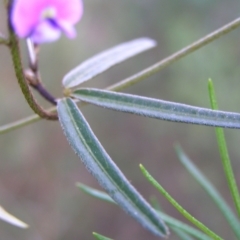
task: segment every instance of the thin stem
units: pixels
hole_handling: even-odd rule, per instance
[[[230,32],[240,26],[240,18],[238,18],[233,21],[219,29],[197,41],[194,43],[170,56],[150,67],[118,83],[113,85],[106,88],[108,90],[115,91],[119,91],[124,89],[154,74],[164,68],[168,66],[172,63],[197,50],[211,42]],[[11,129],[16,129],[23,126],[36,122],[41,119],[39,116],[34,115],[23,119],[0,127],[0,134],[11,131]],[[57,108],[48,109],[48,112],[55,112]],[[10,127],[8,130],[8,125]]]
[[[26,40],[27,44],[28,55],[30,68],[34,73],[37,73],[38,69],[38,47],[34,45],[30,38],[29,38]]]
[[[59,118],[58,117],[55,111],[54,113],[45,111],[36,101],[33,96],[31,92],[26,79],[23,72],[23,68],[22,65],[20,52],[18,40],[14,33],[9,20],[8,26],[10,43],[10,47],[13,64],[16,76],[20,87],[26,100],[33,111],[42,118],[50,120],[56,120]]]
[[[47,91],[47,90],[41,83],[37,83],[39,84],[33,85],[31,86],[45,99],[49,102],[53,104],[53,105],[57,105],[57,100],[53,97],[51,93]]]
[[[132,76],[113,85],[107,88],[109,90],[119,91],[120,90],[131,86],[139,82],[152,75],[180,59],[192,53],[210,43],[224,35],[239,27],[240,25],[240,18],[238,18],[233,21],[215,31],[191,44],[166,58],[150,67]]]
[[[55,105],[57,104],[57,101],[55,97],[49,92],[48,91],[43,85],[40,78],[40,74],[37,72],[33,72],[33,70],[32,69],[28,69],[24,71],[25,78],[28,84],[29,85],[33,88],[46,100],[52,104]]]
[[[218,127],[215,128],[215,129],[218,145],[221,158],[223,167],[226,177],[228,184],[234,203],[239,216],[240,216],[240,198],[239,193],[231,163],[229,156],[226,142],[223,129]],[[208,86],[211,105],[211,106],[213,110],[217,110],[218,108],[215,91],[214,90],[213,82],[209,79]]]
[[[4,125],[0,127],[0,134],[3,134],[19,128],[26,126],[39,120],[41,120],[42,119],[38,116],[40,115],[35,114],[35,115],[30,116],[26,118],[19,120],[9,124]],[[48,109],[49,112],[53,112],[56,111],[56,108],[54,107],[50,109]]]
[[[38,68],[38,63],[39,47],[40,46],[33,43],[29,37],[27,40],[27,45],[29,61],[29,69],[28,69],[24,71],[25,77],[29,85],[33,87],[43,98],[54,105],[57,103],[55,97],[43,86]]]

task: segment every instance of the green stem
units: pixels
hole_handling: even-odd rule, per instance
[[[170,56],[150,67],[124,80],[123,80],[116,84],[106,88],[107,90],[118,91],[122,90],[150,76],[159,71],[165,67],[187,55],[197,50],[218,38],[226,34],[240,26],[240,18],[238,18],[233,21],[219,29],[197,41],[194,43]],[[41,118],[35,115],[31,116],[33,117],[28,117],[19,121],[14,122],[0,127],[0,134],[7,132],[40,120]],[[48,112],[53,112],[56,111],[56,108],[52,108],[51,111],[48,110]]]
[[[114,91],[118,91],[131,86],[154,74],[159,71],[180,59],[192,53],[210,43],[224,35],[225,35],[240,26],[240,18],[238,18],[233,21],[204,37],[191,44],[166,58],[150,67],[132,76],[113,85],[106,89],[110,90],[114,89]]]
[[[22,64],[20,51],[19,44],[18,40],[11,26],[10,19],[8,19],[8,23],[9,41],[11,55],[15,72],[16,78],[17,76],[18,83],[27,102],[33,111],[42,118],[50,120],[57,120],[58,118],[57,114],[55,113],[49,113],[44,110],[36,101],[31,92],[28,84],[25,77]],[[11,8],[11,4],[9,4],[9,9]],[[8,13],[8,17],[10,17],[9,15]]]
[[[219,149],[224,171],[225,173],[228,184],[234,203],[239,216],[240,216],[240,198],[238,189],[231,164],[231,162],[229,156],[226,142],[223,129],[221,128],[216,127],[215,130]],[[216,99],[216,94],[215,94],[213,82],[209,79],[208,85],[209,93],[211,104],[211,106],[213,110],[217,110],[218,109],[218,105]]]

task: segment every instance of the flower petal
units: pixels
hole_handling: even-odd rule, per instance
[[[35,26],[37,25],[41,18],[41,14],[44,8],[45,9],[47,5],[48,0],[15,0],[13,4],[12,10],[11,13],[11,20],[13,27],[15,31],[18,36],[23,38],[28,36]]]
[[[37,26],[31,34],[31,36],[30,37],[33,42],[39,44],[46,42],[50,42],[55,41],[60,38],[61,33],[61,29],[60,29],[57,27],[56,27],[48,21],[42,21],[41,23],[37,25]]]
[[[74,38],[76,35],[76,31],[74,27],[70,24],[68,22],[60,21],[58,22],[57,23],[61,29],[66,35],[69,38]]]
[[[82,0],[51,0],[49,1],[51,5],[52,6],[56,7],[57,11],[57,20],[60,20],[65,21],[74,25],[75,24],[80,20],[83,14],[83,5]]]
[[[62,31],[70,38],[75,37],[76,33],[73,25],[79,21],[82,16],[83,12],[83,7],[82,0],[14,0],[11,12],[11,22],[16,34],[21,38],[25,38],[29,37],[36,43],[41,43],[46,42],[53,41],[58,39],[60,35],[60,31]],[[52,16],[45,13],[49,10],[53,10],[54,14]]]

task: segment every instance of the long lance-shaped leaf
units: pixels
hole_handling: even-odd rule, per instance
[[[154,40],[147,38],[139,38],[141,39],[136,39],[116,46],[101,53],[85,61],[65,75],[62,82],[65,88],[70,88],[75,87],[82,83],[91,79],[95,77],[113,66],[130,58],[140,53],[156,46],[156,42]]]
[[[224,216],[234,232],[237,238],[240,239],[240,223],[238,219],[232,211],[231,209],[223,198],[217,190],[207,178],[203,174],[197,167],[183,151],[180,146],[176,145],[176,151],[180,161],[185,167],[188,171],[199,183],[209,195],[216,204],[221,211]]]
[[[198,230],[164,213],[159,210],[157,210],[158,213],[163,220],[172,228],[174,228],[182,231],[185,232],[199,240],[211,240],[211,238],[206,235]],[[109,195],[102,191],[97,190],[81,183],[77,183],[76,185],[84,192],[98,199],[111,203],[115,203],[115,202]]]
[[[111,159],[98,140],[92,131],[89,125],[75,103],[70,98],[59,100],[57,108],[60,122],[67,139],[76,153],[81,159],[91,174],[97,179],[99,183],[118,204],[120,207],[128,213],[144,227],[156,235],[162,237],[166,237],[168,234],[168,229],[156,212],[133,187]]]
[[[76,90],[72,93],[72,96],[83,101],[97,105],[102,107],[124,112],[127,112],[149,117],[159,119],[171,121],[180,122],[203,125],[224,127],[225,128],[240,128],[240,114],[220,111],[197,107],[192,106],[188,105],[171,102],[150,98],[134,95],[122,93],[119,93],[91,88],[84,88]]]

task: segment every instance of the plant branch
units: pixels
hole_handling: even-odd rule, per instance
[[[173,63],[178,60],[191,53],[210,43],[215,40],[228,33],[240,26],[240,18],[238,18],[233,21],[219,29],[188,46],[152,66],[126,79],[121,81],[118,83],[113,85],[106,88],[108,90],[115,91],[119,91],[124,89],[139,82],[144,79],[152,75]],[[41,119],[38,115],[34,115],[23,119],[0,127],[0,134],[5,133],[10,131],[32,123],[36,122]],[[56,112],[56,107],[49,109],[48,108],[48,112]]]

